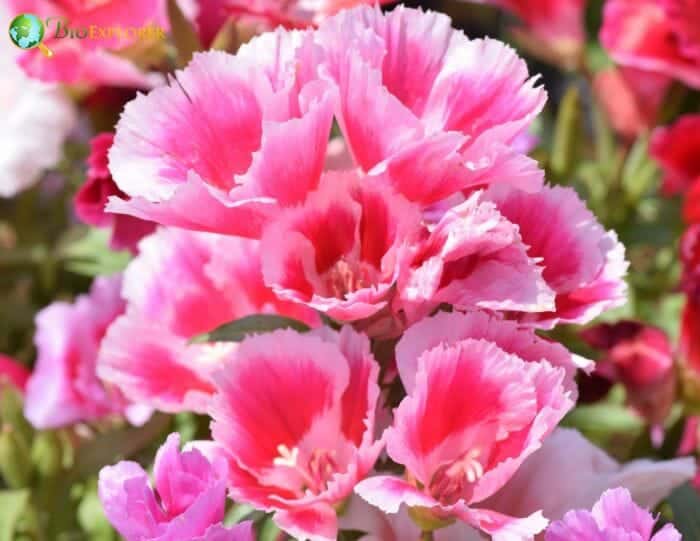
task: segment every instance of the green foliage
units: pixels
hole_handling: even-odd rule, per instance
[[[22,515],[25,510],[29,500],[29,490],[0,490],[0,541],[12,541],[16,540],[15,533]]]
[[[245,317],[224,325],[220,327],[208,334],[208,339],[214,341],[223,341],[238,342],[244,339],[247,335],[261,333],[269,332],[280,329],[292,329],[300,332],[304,332],[310,330],[308,326],[302,322],[289,318],[281,316],[268,314],[259,314]]]

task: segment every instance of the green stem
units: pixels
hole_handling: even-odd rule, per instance
[[[420,537],[419,541],[434,541],[434,536],[433,531],[423,531],[420,536]]]

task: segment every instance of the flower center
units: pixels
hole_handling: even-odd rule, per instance
[[[295,447],[290,450],[286,445],[279,445],[277,448],[279,456],[273,460],[273,464],[277,466],[289,468],[295,471],[300,476],[303,481],[302,491],[309,490],[314,494],[318,494],[326,490],[328,482],[332,479],[333,475],[338,471],[338,465],[335,459],[336,451],[328,450],[316,449],[311,453],[306,461],[300,458],[299,449]]]
[[[433,476],[429,486],[430,493],[439,501],[444,504],[449,505],[454,504],[464,496],[465,489],[470,485],[474,483],[484,475],[484,468],[478,458],[481,454],[480,449],[472,449],[460,458],[450,463],[440,466]]]
[[[336,298],[342,299],[348,294],[369,286],[373,284],[377,273],[373,266],[363,262],[349,262],[345,259],[341,259],[327,271],[325,279],[329,294]]]

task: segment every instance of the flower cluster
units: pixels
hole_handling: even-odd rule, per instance
[[[547,162],[530,157],[533,125],[547,103],[547,92],[515,50],[497,39],[469,39],[445,14],[400,6],[391,10],[359,1],[141,2],[59,2],[62,16],[77,24],[108,19],[131,25],[154,23],[212,49],[195,53],[166,79],[138,59],[141,44],[119,40],[93,44],[47,39],[55,54],[50,62],[35,50],[21,52],[18,62],[32,77],[74,85],[121,86],[146,90],[128,98],[115,125],[91,138],[85,180],[73,199],[75,215],[83,222],[109,231],[109,246],[129,259],[118,272],[95,278],[88,292],[47,306],[36,316],[36,362],[31,375],[0,355],[0,374],[23,399],[24,415],[34,428],[73,443],[98,438],[115,427],[127,434],[171,433],[156,454],[151,480],[139,461],[124,461],[101,468],[96,493],[108,522],[128,541],[252,541],[266,527],[303,541],[331,541],[359,531],[369,540],[589,541],[611,539],[678,541],[681,534],[669,523],[654,533],[655,519],[648,511],[696,474],[695,459],[679,457],[666,435],[680,379],[685,395],[700,395],[700,351],[694,329],[700,324],[700,203],[698,116],[689,115],[653,133],[649,152],[664,170],[663,193],[686,198],[682,287],[687,299],[681,335],[682,371],[676,376],[673,342],[664,329],[630,319],[571,330],[627,303],[629,254],[611,226],[617,215],[599,221],[580,193],[596,198],[597,166],[588,163],[586,191],[564,185],[566,148]],[[611,125],[627,140],[652,125],[673,79],[700,87],[700,34],[690,20],[699,14],[695,2],[607,0],[600,40],[620,67],[607,67],[588,82],[601,96],[611,84],[623,87],[636,76],[654,81],[644,88],[655,100],[632,100]],[[516,38],[545,59],[573,69],[585,61],[584,1],[491,1],[523,22]],[[596,402],[614,386],[619,396],[605,398],[643,426],[629,453],[606,454],[577,431],[559,426],[578,403]],[[679,448],[697,449],[697,418],[677,413],[672,430],[687,432]],[[221,47],[233,20],[252,25],[260,35]],[[659,461],[639,458],[649,427]],[[610,169],[622,175],[638,170],[618,160]],[[565,118],[557,120],[556,135],[569,142]],[[615,177],[616,190],[627,189],[628,179]],[[612,97],[599,103],[611,111],[618,105]],[[597,364],[581,355],[598,351]],[[0,474],[3,466],[3,432],[0,436]]]

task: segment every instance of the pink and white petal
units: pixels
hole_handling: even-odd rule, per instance
[[[333,116],[333,99],[329,89],[322,88],[303,116],[282,122],[264,121],[262,139],[260,149],[254,153],[252,164],[246,173],[235,177],[239,186],[232,189],[230,196],[235,199],[270,198],[276,200],[281,206],[291,206],[303,202],[308,194],[317,187],[322,173]],[[303,140],[305,152],[290,152],[290,141],[300,145]]]
[[[523,518],[513,517],[489,510],[471,508],[464,506],[458,506],[454,512],[461,519],[490,535],[493,541],[534,541],[536,535],[543,531],[547,526],[549,521],[539,511]],[[571,538],[566,541],[573,541]]]
[[[255,533],[252,521],[247,521],[226,529],[223,525],[215,525],[208,528],[204,535],[200,538],[195,539],[194,541],[255,541]]]
[[[508,438],[498,442],[492,447],[489,460],[490,464],[482,478],[477,482],[472,495],[472,501],[479,502],[493,495],[509,481],[528,457],[541,448],[543,440],[551,433],[566,414],[575,404],[570,392],[565,390],[564,380],[565,373],[563,368],[554,368],[546,361],[527,363],[526,370],[535,388],[537,404],[537,412],[530,425],[509,434]]]
[[[521,327],[517,322],[503,319],[485,312],[452,313],[440,312],[433,316],[422,320],[407,329],[396,347],[396,358],[398,371],[405,389],[410,393],[414,387],[419,358],[422,353],[435,347],[441,343],[454,343],[466,338],[483,339],[494,343],[508,353],[516,355],[526,361],[535,362],[546,360],[554,366],[564,367],[571,379],[578,368],[586,370],[592,368],[592,362],[573,355],[558,343],[549,341],[539,337],[531,329]]]
[[[357,164],[366,171],[412,142],[419,140],[424,133],[419,120],[393,95],[383,86],[379,70],[370,66],[357,52],[352,50],[340,61],[338,78],[339,104],[338,121],[349,148]]]
[[[18,61],[28,75],[36,79],[50,83],[79,84],[95,86],[107,86],[132,87],[142,89],[150,89],[162,83],[162,75],[144,73],[128,60],[102,49],[89,50],[82,46],[82,42],[87,40],[61,39],[63,40],[52,40],[50,46],[54,55],[49,59],[37,49],[29,50],[21,55]]]
[[[608,541],[608,537],[601,531],[590,512],[583,510],[576,510],[568,512],[564,517],[563,520],[552,523],[548,528],[545,534],[545,541]]]
[[[105,381],[115,386],[132,401],[149,405],[161,411],[172,413],[186,411],[206,412],[215,388],[205,372],[191,360],[195,355],[188,345],[187,340],[171,333],[159,321],[144,317],[132,311],[116,320],[110,327],[102,343],[98,357],[97,368],[98,375]]]
[[[274,515],[274,522],[283,530],[296,539],[314,541],[335,541],[338,533],[338,528],[336,512],[334,508],[327,504],[320,503],[315,505],[291,510],[277,511]]]
[[[383,475],[368,478],[355,485],[355,491],[359,496],[372,505],[380,509],[385,513],[393,514],[398,512],[402,504],[412,507],[424,507],[431,508],[439,506],[439,502],[399,477]]]
[[[493,201],[497,205],[499,212],[518,227],[523,240],[529,247],[528,253],[531,257],[543,258],[544,268],[543,275],[549,286],[558,292],[567,292],[591,282],[600,271],[604,263],[605,254],[602,250],[601,244],[606,234],[603,228],[573,189],[557,186],[547,186],[537,193],[529,193],[498,186],[487,191],[485,197]],[[548,215],[547,227],[542,227],[541,215]]]
[[[302,335],[286,329],[271,333],[247,338],[214,377],[218,390],[212,403],[210,413],[213,419],[212,432],[215,440],[227,449],[239,463],[251,469],[268,468],[280,454],[279,448],[283,445],[293,450],[314,424],[337,403],[349,380],[348,364],[336,347],[314,336]],[[275,385],[270,385],[270,380],[275,381]]]
[[[341,329],[338,339],[340,349],[347,361],[349,368],[349,382],[342,395],[342,406],[341,429],[346,438],[354,443],[358,448],[364,443],[369,444],[374,441],[374,419],[380,391],[378,381],[379,367],[370,350],[370,343],[367,337],[356,332],[350,326],[346,326]]]
[[[224,194],[218,193],[194,173],[190,171],[185,182],[174,186],[172,195],[165,199],[155,202],[139,196],[126,200],[115,197],[110,197],[105,211],[121,214],[125,214],[163,225],[198,231],[211,232],[255,238],[260,236],[264,224],[277,209],[276,203],[268,198],[233,202],[226,200]]]
[[[109,153],[110,169],[119,188],[131,197],[142,197],[153,202],[166,200],[172,196],[177,186],[185,182],[190,171],[194,172],[207,184],[225,191],[234,187],[234,175],[244,173],[251,164],[254,152],[259,148],[262,135],[262,109],[252,87],[254,82],[245,79],[254,75],[241,69],[234,56],[218,51],[197,54],[187,68],[176,73],[176,77],[169,86],[160,87],[128,103],[117,126],[114,144]]]
[[[211,330],[235,318],[235,300],[224,295],[206,272],[206,266],[212,258],[219,236],[171,228],[161,228],[154,234],[140,241],[138,256],[131,261],[124,274],[123,296],[127,301],[131,310],[136,310],[146,318],[159,322],[176,335],[188,338]]]
[[[642,539],[650,539],[655,521],[650,512],[643,509],[634,502],[629,491],[623,488],[608,489],[594,505],[591,513],[602,531],[619,529],[618,528],[630,533],[638,533]]]
[[[625,259],[625,247],[618,239],[615,232],[611,231],[601,241],[600,245],[605,254],[605,262],[597,277],[591,282],[569,293],[557,296],[556,302],[557,308],[555,313],[547,312],[535,315],[523,315],[522,323],[532,324],[539,328],[550,329],[559,323],[586,324],[605,311],[621,306],[627,302],[628,285],[624,279],[630,263]]]
[[[538,78],[529,78],[527,64],[513,49],[499,41],[490,39],[471,40],[459,35],[448,52],[443,68],[433,86],[423,118],[430,132],[447,130],[458,131],[474,139],[485,137],[489,140],[508,144],[526,129],[543,108],[547,98],[544,88],[535,86]]]
[[[535,390],[526,373],[529,364],[483,340],[466,339],[454,345],[442,344],[420,356],[414,391],[401,402],[394,414],[394,426],[385,432],[388,456],[404,466],[423,484],[429,484],[434,473],[442,465],[461,458],[465,449],[490,448],[496,440],[503,439],[511,432],[516,432],[527,428],[535,419],[537,404]],[[445,413],[437,418],[433,414],[436,410]]]
[[[682,537],[678,530],[671,524],[667,524],[657,532],[651,539],[651,541],[682,541]]]

